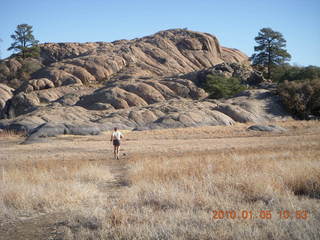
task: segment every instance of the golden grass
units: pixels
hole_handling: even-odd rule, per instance
[[[34,214],[42,211],[46,212],[69,211],[68,223],[58,228],[63,234],[63,239],[320,239],[320,148],[319,121],[290,121],[276,124],[289,129],[286,133],[266,133],[246,131],[248,124],[239,124],[229,127],[225,126],[158,130],[143,132],[126,132],[124,146],[120,149],[129,156],[127,161],[129,186],[122,189],[116,199],[110,198],[105,190],[98,187],[100,183],[108,182],[112,177],[105,164],[83,160],[103,156],[112,156],[112,149],[108,141],[109,134],[100,136],[77,138],[76,149],[83,149],[81,154],[76,152],[64,153],[65,160],[54,158],[56,144],[62,145],[58,151],[71,151],[76,143],[65,138],[56,139],[59,142],[48,145],[34,145],[43,154],[48,147],[51,153],[49,160],[20,160],[0,162],[2,168],[0,205],[2,216],[17,215],[24,213]],[[213,219],[213,210],[234,211],[252,211],[256,218],[252,219]],[[271,219],[258,218],[260,211],[269,211],[273,214]],[[295,218],[296,211],[308,211],[307,219]],[[293,217],[280,220],[279,211],[289,211]],[[29,146],[18,146],[18,152],[25,153]],[[7,147],[6,153],[14,154],[14,149]],[[77,159],[72,159],[75,153],[79,155]]]
[[[1,191],[0,200],[1,214],[10,214],[16,216],[20,214],[29,216],[41,212],[64,211],[81,209],[83,207],[97,204],[97,202],[103,203],[105,197],[98,188],[99,182],[111,180],[112,176],[108,169],[96,163],[92,163],[88,161],[75,161],[49,160],[35,161],[31,160],[7,165],[1,169],[0,187]]]
[[[320,239],[320,233],[320,176],[320,136],[301,136],[302,141],[288,142],[280,145],[274,137],[274,142],[264,147],[258,144],[247,147],[228,147],[214,151],[183,152],[153,155],[153,157],[141,156],[130,159],[130,179],[133,185],[122,194],[121,203],[115,206],[104,226],[108,231],[101,231],[101,236],[106,238],[125,239]],[[251,211],[257,216],[262,211],[271,211],[272,219],[213,219],[212,210],[235,211],[240,212],[244,210]],[[308,219],[299,219],[295,217],[288,219],[280,219],[279,212],[287,210],[293,215],[297,211],[308,211]],[[172,137],[188,137],[179,129],[163,130]],[[195,129],[186,129],[187,135],[197,134]],[[222,133],[230,130],[219,126]],[[290,128],[297,124],[282,124]],[[238,125],[235,130],[243,131]],[[157,130],[157,137],[162,132]]]
[[[1,130],[0,128],[0,138],[5,138],[18,137],[22,137],[26,135],[27,134],[23,131],[6,130]]]
[[[320,176],[319,151],[295,151],[276,153],[272,151],[260,153],[259,149],[251,150],[247,152],[237,153],[237,152],[213,154],[203,154],[175,157],[162,157],[150,159],[146,158],[133,163],[130,178],[133,185],[122,197],[126,201],[115,209],[111,216],[111,222],[108,227],[115,230],[114,236],[118,235],[125,239],[238,239],[317,239],[320,235],[319,218]],[[235,220],[231,219],[212,220],[212,210],[237,211],[248,210],[257,214],[262,210],[270,210],[273,215],[272,219]],[[282,210],[287,210],[293,213],[298,210],[308,211],[309,215],[308,219],[292,219],[288,220],[280,219],[278,213]]]
[[[184,138],[191,139],[191,138],[195,139],[199,137],[202,138],[211,138],[215,137],[219,138],[238,137],[257,136],[280,135],[277,133],[270,133],[266,132],[262,133],[258,131],[247,131],[248,127],[256,123],[237,123],[232,126],[203,126],[199,127],[177,128],[165,129],[147,130],[148,134],[145,134],[145,131],[141,131],[135,132],[129,134],[128,138],[139,139],[143,138],[146,139],[186,139]],[[299,121],[289,120],[291,121],[273,122],[266,123],[272,125],[272,124],[286,128],[289,130],[301,130],[305,131],[306,129],[319,127],[319,121]],[[284,134],[293,134],[290,131]]]

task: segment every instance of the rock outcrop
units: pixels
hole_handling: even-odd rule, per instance
[[[49,43],[41,45],[41,59],[32,63],[38,67],[31,75],[31,80],[23,82],[14,90],[4,85],[0,85],[0,108],[1,114],[0,129],[11,129],[28,132],[28,142],[34,142],[49,136],[55,136],[61,134],[98,134],[102,131],[111,129],[115,126],[123,129],[140,130],[163,128],[200,126],[205,125],[230,125],[236,122],[253,122],[262,124],[270,120],[284,119],[289,116],[282,108],[278,98],[269,90],[248,90],[231,99],[211,100],[206,98],[208,94],[200,88],[202,79],[209,73],[240,78],[245,84],[257,84],[265,80],[249,66],[248,57],[236,49],[222,47],[213,35],[180,29],[174,29],[160,32],[150,36],[129,40],[122,40],[109,43],[100,42],[92,43]],[[16,73],[29,62],[22,62],[8,58],[1,66],[0,73]]]
[[[41,45],[41,56],[47,67],[34,74],[33,78],[46,78],[52,81],[55,86],[67,85],[77,83],[99,82],[111,79],[121,80],[142,77],[158,77],[173,76],[187,73],[209,67],[223,62],[248,64],[248,57],[238,50],[221,47],[216,37],[206,33],[202,33],[180,29],[174,29],[172,30],[162,31],[150,36],[129,40],[123,40],[110,43],[97,42],[95,43],[53,43]]]
[[[82,106],[87,109],[97,110],[129,108],[135,106],[143,106],[176,98],[201,99],[205,98],[207,94],[204,90],[197,87],[195,85],[192,81],[184,79],[169,79],[155,80],[143,80],[110,85],[107,87],[101,88],[89,95],[81,97],[81,98],[77,105]]]
[[[26,114],[10,119],[0,121],[0,128],[4,129],[23,130],[28,132],[32,141],[41,136],[54,136],[54,134],[70,133],[81,134],[86,131],[83,126],[88,127],[90,134],[97,133],[104,130],[111,130],[115,125],[121,129],[141,130],[165,128],[188,127],[192,127],[208,125],[231,125],[237,122],[254,122],[262,124],[266,123],[271,120],[282,120],[289,117],[283,109],[278,101],[277,97],[267,90],[248,90],[237,97],[224,100],[212,100],[204,99],[196,100],[184,98],[178,98],[162,101],[156,103],[117,109],[113,108],[109,108],[102,110],[89,110],[81,106],[63,104],[59,101],[55,101],[45,106],[40,106],[36,109]],[[67,126],[73,126],[74,129],[79,126],[78,130],[69,131]],[[36,133],[39,129],[42,133]],[[41,129],[40,126],[47,126]]]

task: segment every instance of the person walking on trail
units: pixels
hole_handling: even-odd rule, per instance
[[[113,142],[114,150],[114,157],[115,159],[119,160],[119,155],[120,143],[121,145],[120,141],[123,137],[123,135],[115,126],[114,131],[113,133],[112,133],[110,141]]]

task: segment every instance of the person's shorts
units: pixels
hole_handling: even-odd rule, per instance
[[[113,139],[113,145],[116,146],[120,146],[120,140],[115,139],[114,141]]]

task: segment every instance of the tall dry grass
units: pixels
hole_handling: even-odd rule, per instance
[[[18,137],[22,137],[26,135],[26,132],[24,131],[7,130],[4,130],[0,129],[0,138],[5,138]]]
[[[251,148],[224,152],[217,152],[188,154],[177,156],[160,156],[152,159],[145,157],[131,161],[130,179],[132,183],[132,187],[122,194],[121,204],[115,206],[104,226],[109,231],[102,231],[102,235],[106,238],[123,239],[320,239],[320,160],[320,145],[313,141],[304,141],[294,147],[286,146],[279,146],[275,143],[272,149]],[[271,211],[272,219],[213,219],[212,210],[232,210],[240,212],[244,210],[251,211],[257,216],[261,210]],[[288,210],[292,214],[298,211],[308,211],[308,219],[298,219],[294,217],[287,219],[280,219],[278,211]]]
[[[98,186],[112,177],[107,167],[96,162],[73,160],[21,161],[2,164],[2,176],[0,173],[0,200],[1,216],[28,214],[35,214],[39,212],[69,212],[68,220],[57,228],[62,234],[61,239],[287,239],[320,239],[320,137],[315,132],[319,125],[315,122],[285,122],[278,124],[291,130],[285,133],[258,133],[246,131],[247,126],[242,124],[230,127],[212,127],[158,130],[143,132],[129,132],[125,134],[128,141],[122,148],[129,156],[127,163],[129,187],[112,190],[119,191],[115,198],[109,198],[108,192]],[[256,217],[260,211],[271,211],[272,219],[213,219],[213,210],[252,211]],[[280,219],[278,212],[286,210],[293,214],[297,211],[308,211],[307,219],[294,218]],[[97,154],[100,144],[95,138],[90,144],[87,140],[76,142],[81,147],[86,147]],[[105,149],[105,142],[101,140],[101,149]],[[20,151],[25,152],[28,146],[22,146]],[[93,153],[86,152],[85,159]],[[182,147],[177,144],[187,144]],[[64,146],[70,151],[70,146]]]
[[[27,161],[4,165],[0,170],[0,207],[1,211],[0,218],[22,216],[32,216],[36,214],[61,211],[76,211],[85,208],[91,207],[97,204],[103,205],[106,201],[106,195],[98,189],[99,183],[111,180],[112,176],[108,168],[100,164],[88,161],[77,161],[49,160],[35,161],[29,160]]]

